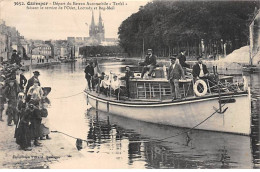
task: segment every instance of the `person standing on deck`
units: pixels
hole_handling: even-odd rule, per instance
[[[90,90],[94,89],[94,84],[93,80],[94,70],[93,63],[91,60],[88,65],[86,67],[84,71],[85,73],[85,77],[88,83],[88,89]]]
[[[134,73],[131,71],[129,66],[126,66],[125,76],[120,78],[121,80],[125,80],[126,84],[126,93],[128,98],[130,98],[130,88],[129,83],[130,85],[129,81],[131,77],[134,77]]]
[[[179,59],[179,62],[183,69],[185,67],[186,68],[190,68],[190,65],[186,63],[186,56],[185,55],[186,51],[185,50],[181,50],[179,56],[178,54],[177,59]]]
[[[148,49],[147,51],[147,55],[144,62],[140,63],[141,66],[143,66],[141,77],[142,79],[144,75],[147,71],[149,71],[148,76],[150,77],[153,71],[156,67],[156,56],[152,53],[152,49]]]
[[[176,57],[172,57],[170,58],[171,60],[171,64],[169,68],[167,78],[169,81],[171,88],[172,92],[174,89],[175,95],[173,94],[172,93],[173,99],[180,99],[181,97],[179,87],[179,78],[180,80],[182,76],[183,79],[185,79],[184,72],[181,65],[178,63],[176,63]]]

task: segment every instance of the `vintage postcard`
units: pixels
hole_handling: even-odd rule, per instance
[[[0,0],[0,133],[0,169],[224,169],[252,169],[260,167],[259,150],[259,100],[260,90],[259,81],[260,61],[259,44],[260,26],[259,1],[227,1],[131,0]]]

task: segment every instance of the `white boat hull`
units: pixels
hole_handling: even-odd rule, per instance
[[[90,105],[95,108],[99,110],[113,114],[148,122],[166,125],[189,128],[193,128],[205,130],[224,132],[240,134],[246,135],[250,135],[251,117],[251,107],[250,94],[242,94],[231,96],[236,101],[233,103],[229,103],[225,104],[224,108],[228,107],[227,111],[224,114],[216,113],[216,110],[219,106],[218,97],[211,97],[195,100],[190,100],[179,102],[157,103],[146,103],[148,104],[140,103],[132,103],[122,102],[114,100],[109,100],[109,98],[103,98],[99,97],[96,93],[90,92],[85,92],[87,96],[87,100]]]

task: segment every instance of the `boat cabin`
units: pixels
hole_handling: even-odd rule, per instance
[[[136,100],[141,100],[160,101],[172,99],[172,94],[174,91],[171,87],[166,75],[168,75],[164,71],[162,67],[157,67],[159,68],[156,68],[151,78],[141,78],[141,73],[136,72],[134,77],[130,79],[129,83],[130,93],[130,98]],[[187,76],[186,80],[180,80],[179,83],[180,93],[182,98],[184,99],[189,97],[193,97],[197,96],[194,91],[194,87],[195,83],[194,83],[192,75],[187,73],[186,78]],[[196,90],[199,95],[201,92],[201,97],[204,90],[203,89],[206,89],[207,94],[212,94],[211,89],[212,91],[212,87],[210,87],[210,85],[209,81],[206,81],[206,88],[205,88],[205,84],[204,86],[199,83],[198,87],[201,87]],[[231,76],[221,76],[220,79],[220,83],[224,85],[228,85],[228,83],[233,83],[233,77]],[[216,88],[217,90],[217,86],[215,86]]]

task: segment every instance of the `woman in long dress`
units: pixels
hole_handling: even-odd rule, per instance
[[[50,132],[48,127],[48,121],[47,117],[48,113],[47,108],[46,110],[43,106],[42,100],[44,99],[44,93],[42,89],[39,85],[39,81],[37,80],[35,80],[33,86],[29,88],[28,95],[29,97],[30,95],[30,99],[36,102],[36,106],[37,106],[39,110],[38,110],[42,119],[40,127],[40,131],[39,136],[42,141],[44,136],[45,137],[46,135],[46,139],[50,139],[49,134]]]
[[[30,130],[29,123],[31,119],[31,115],[33,114],[34,109],[33,107],[29,105],[25,110],[23,109],[21,109],[20,115],[20,119],[17,130],[16,131],[16,135],[15,133],[16,139],[16,143],[20,146],[22,150],[29,151],[31,150],[31,134]]]

